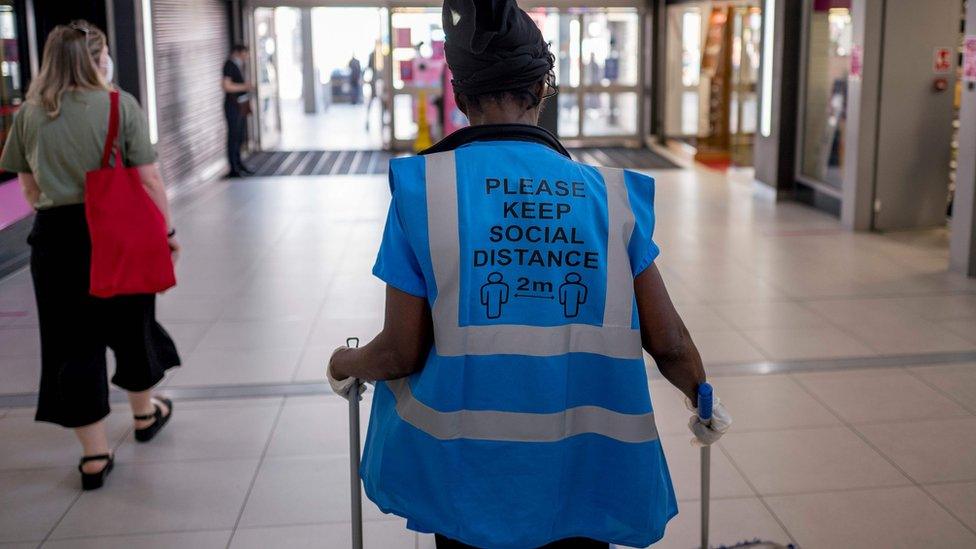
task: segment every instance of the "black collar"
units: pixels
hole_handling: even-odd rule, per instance
[[[478,141],[505,141],[509,140],[535,142],[546,146],[567,157],[571,158],[569,153],[552,133],[542,127],[523,124],[491,124],[465,127],[452,133],[434,145],[419,153],[423,155],[449,151],[470,143]]]

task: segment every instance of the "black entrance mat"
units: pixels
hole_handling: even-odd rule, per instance
[[[594,147],[590,148],[574,148],[569,150],[574,159],[584,163],[599,166],[641,170],[651,170],[680,169],[680,167],[664,157],[648,149],[643,149],[619,147]]]
[[[297,176],[320,175],[355,175],[386,174],[389,160],[395,155],[386,151],[263,151],[252,154],[247,158],[246,162],[258,176]]]
[[[370,151],[262,151],[250,155],[246,162],[255,172],[257,176],[359,175],[386,174],[389,161],[397,153],[374,150]],[[678,169],[676,164],[650,150],[618,147],[602,147],[598,148],[578,148],[569,150],[576,160],[592,165],[645,170]]]

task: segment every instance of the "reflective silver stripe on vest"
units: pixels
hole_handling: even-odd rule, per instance
[[[396,398],[396,409],[401,419],[433,437],[442,440],[464,439],[515,442],[554,442],[582,434],[598,434],[621,442],[639,443],[657,440],[658,436],[653,413],[635,414],[620,413],[596,406],[581,406],[554,413],[531,413],[467,410],[448,412],[437,411],[416,399],[406,378],[385,382]]]
[[[634,217],[630,206],[622,170],[601,169],[607,187],[609,228],[607,251],[607,275],[604,326],[574,324],[552,327],[515,325],[459,326],[460,249],[457,183],[454,151],[425,156],[429,248],[437,291],[432,313],[435,333],[435,346],[439,356],[510,354],[530,356],[553,356],[574,352],[598,354],[611,357],[633,359],[642,358],[640,331],[631,329],[634,293],[627,245],[634,226]]]

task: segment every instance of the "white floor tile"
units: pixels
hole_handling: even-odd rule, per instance
[[[928,485],[924,488],[931,494],[951,512],[971,529],[976,530],[976,482],[969,482],[965,483],[952,483]]]
[[[762,495],[848,489],[852,488],[906,485],[911,482],[853,433],[843,427],[834,427],[746,433],[728,433],[720,442],[751,483]]]
[[[35,422],[32,409],[29,413],[8,415],[0,420],[0,441],[4,441],[0,453],[0,469],[22,469],[63,466],[70,468],[76,465],[82,453],[82,449],[72,430],[48,423]],[[126,405],[116,405],[116,412],[109,415],[105,420],[105,427],[109,442],[113,447],[126,437],[131,436],[132,425],[131,412]]]
[[[976,480],[976,418],[950,418],[937,420],[882,424],[856,425],[857,429],[873,444],[889,457],[911,477],[921,483]]]
[[[172,378],[166,385],[172,387],[218,385],[257,383],[285,383],[291,381],[296,369],[301,348],[296,348],[248,349],[199,349],[188,356],[184,361],[184,365],[173,372]]]
[[[102,489],[84,493],[65,516],[52,535],[52,539],[192,530],[221,530],[233,528],[257,464],[257,460],[226,460],[222,461],[196,461],[128,464],[118,463]]]
[[[267,442],[279,408],[272,406],[251,406],[184,409],[179,403],[174,403],[174,415],[167,425],[153,440],[151,444],[138,443],[131,439],[126,440],[116,451],[117,462],[126,463],[199,459],[217,459],[260,458]]]
[[[45,469],[0,471],[0,541],[7,542],[43,540],[50,530],[54,527],[78,496],[80,489],[80,482],[78,472],[69,466]]]
[[[680,500],[701,500],[701,482],[700,449],[690,445],[691,433],[687,436],[676,436],[662,437],[661,442],[664,449],[676,496]],[[743,497],[755,495],[725,455],[716,448],[711,454],[711,496],[715,498]]]
[[[736,328],[747,330],[764,329],[788,329],[822,327],[829,325],[827,320],[799,303],[789,302],[747,302],[715,305],[714,309]]]
[[[921,547],[963,549],[976,545],[976,535],[967,530],[919,489],[915,487],[896,488],[772,497],[767,498],[768,503],[795,538],[799,546],[806,549],[831,548],[900,548],[909,549]]]
[[[325,547],[343,548],[351,546],[351,526],[347,523],[322,524],[268,527],[262,528],[244,528],[237,530],[230,545],[231,549],[264,549],[270,547],[286,547],[290,549],[319,549]],[[415,549],[416,534],[406,529],[403,521],[371,521],[365,524],[363,532],[364,547],[368,549]]]
[[[969,412],[913,376],[903,371],[886,370],[882,372],[868,370],[863,372],[841,372],[797,374],[796,378],[826,404],[848,422],[871,422],[968,416]]]
[[[349,464],[347,456],[268,457],[262,464],[242,515],[240,525],[247,527],[324,523],[341,523],[349,520]],[[363,513],[365,521],[392,520],[397,517],[385,515],[364,497],[363,502]]]
[[[763,361],[767,359],[760,350],[738,332],[729,330],[723,331],[700,331],[692,334],[692,338],[698,349],[706,366]]]
[[[920,367],[911,369],[912,373],[939,389],[954,399],[958,403],[966,407],[972,412],[976,413],[976,363],[942,366]]]
[[[331,456],[348,455],[348,409],[346,401],[330,395],[324,395],[302,399],[287,399],[268,447],[268,456],[298,456],[302,455]],[[360,405],[361,433],[365,435],[368,422],[370,401],[364,400]]]
[[[784,329],[777,328],[769,329],[744,329],[743,334],[769,357],[774,360],[807,360],[858,357],[875,355],[875,351],[854,337],[836,328],[828,326]]]
[[[764,376],[716,377],[711,379],[715,392],[733,416],[732,432],[743,432],[760,430],[838,425],[840,423],[831,412],[812,397],[790,377],[781,375],[768,375]]]
[[[43,544],[41,549],[125,549],[136,547],[143,549],[168,549],[178,547],[197,549],[226,549],[231,534],[231,530],[219,531],[179,532],[121,536],[78,538],[49,541]]]
[[[284,320],[280,321],[219,321],[210,328],[200,342],[199,349],[203,350],[226,349],[249,350],[289,348],[301,348],[305,343],[311,327],[311,322],[306,320]]]
[[[713,499],[710,504],[710,546],[731,545],[739,542],[760,539],[785,544],[791,540],[757,498],[740,498],[738,499]],[[679,502],[679,513],[668,525],[663,539],[650,547],[654,549],[685,549],[698,546],[700,539],[700,502]]]

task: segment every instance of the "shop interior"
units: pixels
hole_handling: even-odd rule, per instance
[[[253,10],[252,25],[258,105],[254,130],[260,150],[319,149],[370,150],[411,150],[422,133],[434,141],[466,124],[465,116],[456,108],[444,56],[444,38],[439,7],[355,8],[320,7],[307,10],[288,7],[260,7]],[[639,145],[643,134],[640,90],[643,83],[638,54],[641,50],[641,11],[637,8],[540,8],[528,8],[557,56],[556,77],[561,92],[543,116],[542,124],[572,145]],[[303,38],[303,17],[310,17],[311,38]],[[302,49],[311,45],[313,72],[302,65],[309,62]],[[311,73],[316,85],[306,87],[303,80]],[[305,96],[314,93],[314,102]],[[351,127],[365,130],[350,132]]]
[[[762,11],[758,0],[737,1],[684,2],[668,6],[666,20],[666,82],[664,117],[664,134],[666,138],[688,145],[695,150],[697,160],[716,167],[752,166],[752,144],[756,130],[762,30]]]

